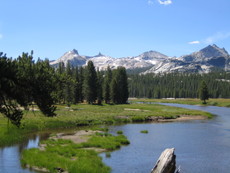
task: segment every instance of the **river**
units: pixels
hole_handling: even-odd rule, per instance
[[[177,166],[180,166],[181,172],[186,173],[230,173],[230,108],[207,106],[208,107],[200,106],[195,106],[176,104],[164,104],[166,105],[182,107],[186,108],[206,111],[216,115],[212,120],[196,120],[183,122],[163,123],[139,124],[129,124],[118,126],[111,126],[110,132],[114,133],[119,130],[122,130],[126,136],[127,136],[131,143],[130,145],[114,152],[112,152],[110,158],[106,158],[104,154],[101,154],[105,163],[113,169],[112,173],[149,173],[155,164],[162,151],[166,148],[175,148]],[[142,130],[148,130],[148,134],[139,133]]]
[[[192,109],[208,111],[216,115],[212,120],[196,120],[183,122],[163,123],[131,124],[120,125],[114,126],[110,126],[110,132],[115,134],[118,130],[122,130],[131,142],[131,144],[111,153],[111,157],[107,158],[103,152],[101,155],[104,162],[112,168],[112,173],[149,173],[163,150],[166,148],[175,148],[177,166],[180,166],[182,173],[226,173],[230,172],[230,108],[207,106],[195,106],[176,104],[164,104]],[[24,148],[38,147],[39,136],[36,136],[28,141],[26,141],[22,144],[3,148],[0,149],[0,173],[29,173],[34,172],[27,169],[22,169],[20,165],[20,153]],[[147,134],[140,133],[141,130],[148,130]]]
[[[40,136],[36,135],[34,135],[34,136],[20,144],[8,147],[0,148],[0,173],[36,173],[33,171],[28,169],[24,169],[21,167],[20,160],[20,154],[24,148],[25,149],[26,149],[38,147],[39,139],[40,141]]]

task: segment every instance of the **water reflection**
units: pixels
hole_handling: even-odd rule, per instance
[[[43,134],[41,135],[31,135],[28,139],[17,145],[14,145],[9,147],[5,147],[0,149],[0,173],[38,173],[38,172],[27,169],[23,169],[21,166],[20,161],[20,152],[21,154],[22,150],[32,148],[37,148],[40,140],[48,137],[48,134]]]

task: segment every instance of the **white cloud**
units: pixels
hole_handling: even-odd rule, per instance
[[[148,5],[153,5],[153,1],[152,0],[148,0]]]
[[[188,44],[200,44],[200,41],[190,41],[192,42],[188,42]]]
[[[208,37],[205,39],[198,41],[199,40],[188,42],[188,44],[213,44],[218,41],[224,40],[230,38],[230,32],[217,32],[217,33],[213,35]]]
[[[207,44],[212,44],[218,41],[226,39],[230,37],[230,32],[225,33],[221,32],[219,32],[203,40],[204,43]]]
[[[172,0],[158,0],[158,2],[162,5],[168,5],[172,4]]]

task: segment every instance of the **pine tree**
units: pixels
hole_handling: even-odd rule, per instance
[[[66,68],[66,81],[64,90],[65,98],[67,105],[70,106],[72,102],[73,104],[74,100],[74,83],[73,74],[70,63],[68,61]]]
[[[39,108],[44,115],[52,117],[56,115],[54,112],[56,108],[54,105],[53,91],[57,90],[56,89],[56,77],[54,74],[54,69],[50,67],[48,60],[42,61],[39,59],[36,64],[33,60],[33,56],[26,53],[24,53],[15,60],[13,61],[4,56],[3,58],[0,52],[0,112],[5,116],[6,116],[11,123],[19,127],[23,115],[22,111],[18,109],[18,105],[28,108],[26,107],[35,102]]]
[[[109,104],[111,99],[110,92],[110,88],[112,77],[112,72],[110,67],[108,65],[107,70],[105,74],[105,78],[103,86],[103,96],[106,104]]]
[[[92,61],[88,61],[86,68],[85,68],[83,90],[84,96],[86,100],[89,104],[93,104],[96,100],[97,96],[97,76],[96,71],[94,65]]]
[[[11,123],[19,127],[20,126],[20,122],[23,116],[23,114],[21,110],[17,109],[17,103],[14,102],[21,102],[25,107],[27,104],[25,100],[24,102],[24,96],[21,95],[25,92],[23,92],[18,96],[23,96],[21,97],[17,97],[19,92],[19,86],[16,74],[17,74],[17,67],[16,62],[11,59],[8,59],[5,54],[4,56],[0,51],[0,113],[2,113]],[[11,101],[14,100],[13,102]]]
[[[113,103],[117,104],[118,102],[119,96],[119,92],[117,78],[115,77],[116,75],[115,76],[115,71],[113,71],[113,76],[110,86],[110,97]]]
[[[119,73],[119,78],[120,76],[119,82],[119,86],[121,93],[121,103],[123,104],[127,103],[129,95],[128,86],[128,78],[126,73],[126,69],[123,67],[118,67]]]
[[[57,109],[56,108],[54,105],[54,99],[52,95],[53,91],[57,90],[56,89],[56,87],[55,83],[56,77],[54,74],[54,70],[49,64],[49,60],[41,61],[40,59],[35,65],[34,70],[34,74],[32,84],[32,90],[31,88],[32,93],[28,93],[33,96],[33,99],[43,114],[50,117],[56,116],[57,115],[53,112]]]
[[[103,96],[102,91],[103,77],[101,71],[100,73],[99,69],[97,69],[97,102],[99,106],[100,104],[101,106],[102,102],[103,99],[102,94]]]
[[[118,104],[123,104],[127,103],[128,97],[129,97],[128,84],[128,80],[126,72],[126,69],[123,67],[118,67],[117,69],[113,71],[113,76],[110,88],[111,88],[111,93],[110,91],[111,98],[113,102],[113,103]]]
[[[57,69],[56,74],[58,76],[56,85],[57,87],[57,91],[55,96],[57,101],[57,102],[62,103],[64,103],[65,102],[64,91],[66,81],[66,77],[64,63],[62,62],[60,62]]]
[[[84,68],[82,67],[80,67],[79,74],[79,102],[83,102],[84,98],[83,91],[84,75]]]
[[[79,71],[78,67],[77,67],[73,69],[74,73],[75,82],[74,85],[74,104],[77,104],[79,101],[80,90],[79,87],[80,89],[79,84]]]
[[[204,105],[205,103],[206,105],[206,100],[210,99],[209,98],[208,88],[206,82],[204,81],[202,81],[199,89],[199,94],[200,100],[202,100]]]

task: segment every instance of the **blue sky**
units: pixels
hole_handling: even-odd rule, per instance
[[[225,47],[226,50],[230,52],[230,0],[126,0],[28,0],[0,0],[0,52],[7,53],[8,56],[15,58],[23,52],[29,52],[34,49],[34,56],[42,58],[56,59],[63,55],[66,51],[77,49],[81,55],[95,55],[99,52],[114,57],[136,56],[146,51],[155,50],[170,56],[178,56],[191,53],[200,49],[210,44],[215,44],[220,47]]]

